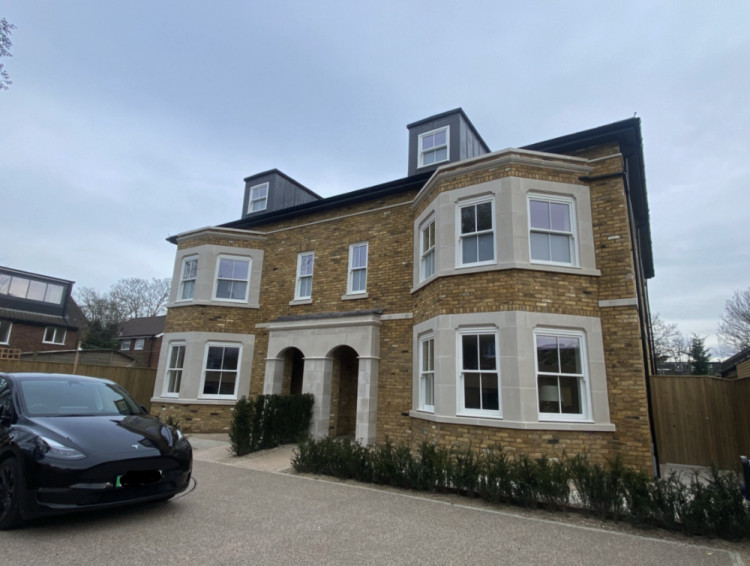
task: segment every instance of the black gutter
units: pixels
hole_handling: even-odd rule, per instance
[[[321,212],[348,205],[359,204],[366,201],[421,189],[427,181],[432,176],[432,172],[426,172],[386,183],[303,204],[274,211],[261,215],[229,222],[219,226],[221,227],[242,229],[296,217],[301,215]]]
[[[613,141],[617,142],[624,159],[633,164],[628,173],[631,189],[629,195],[636,221],[636,229],[639,235],[639,246],[644,266],[645,277],[649,279],[654,277],[653,255],[646,187],[640,118],[631,118],[621,121],[580,132],[525,146],[520,149],[568,155],[591,146]]]

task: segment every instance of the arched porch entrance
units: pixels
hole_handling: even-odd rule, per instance
[[[357,393],[359,365],[357,353],[351,348],[347,346],[342,346],[335,349],[331,354],[332,361],[331,390],[331,408],[329,430],[329,436],[334,438],[348,436],[354,438],[356,427],[357,405]]]
[[[282,318],[263,324],[269,330],[268,353],[263,389],[266,394],[286,392],[286,375],[289,370],[289,393],[299,381],[296,371],[302,366],[301,391],[314,395],[313,417],[310,430],[313,437],[354,435],[355,440],[367,445],[374,444],[376,436],[380,325],[380,311],[358,311],[349,313],[339,313]]]

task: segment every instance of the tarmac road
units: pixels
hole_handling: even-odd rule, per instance
[[[159,565],[312,564],[417,564],[608,565],[743,565],[738,552],[577,526],[464,505],[460,498],[433,498],[289,474],[274,473],[197,459],[193,467],[198,489],[170,503],[40,520],[16,531],[0,532],[0,565],[16,566],[45,564],[87,566],[149,564]]]

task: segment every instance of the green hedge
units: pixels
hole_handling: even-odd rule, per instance
[[[242,397],[235,406],[229,432],[232,452],[238,456],[259,450],[272,448],[284,444],[299,442],[307,436],[312,413],[313,395],[309,394],[300,395],[261,395],[252,400]]]
[[[740,482],[737,474],[712,471],[708,477],[693,475],[687,483],[673,474],[665,478],[655,479],[644,473],[627,467],[618,459],[605,465],[593,464],[584,456],[555,460],[546,458],[534,459],[524,455],[511,458],[500,448],[478,452],[470,450],[454,451],[423,442],[414,453],[404,446],[395,447],[388,441],[382,446],[368,448],[346,439],[339,440],[325,439],[307,440],[299,445],[292,461],[295,472],[320,474],[423,491],[448,491],[493,502],[551,509],[577,509],[605,519],[625,520],[639,527],[658,527],[694,535],[717,536],[732,540],[750,537],[750,513],[740,492]]]

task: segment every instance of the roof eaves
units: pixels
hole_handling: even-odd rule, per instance
[[[643,260],[645,275],[647,279],[655,277],[650,223],[650,215],[648,205],[640,118],[631,118],[591,129],[528,145],[521,148],[554,153],[564,153],[588,147],[610,140],[617,141],[627,164],[633,163],[633,167],[628,169],[627,174],[630,187],[630,198],[633,208],[639,236],[640,249]]]
[[[246,218],[222,224],[218,227],[224,228],[245,229],[255,226],[283,220],[305,214],[315,213],[329,210],[348,205],[355,204],[378,198],[421,188],[430,177],[433,172],[426,172],[358,190],[295,206],[273,211],[250,218]]]

